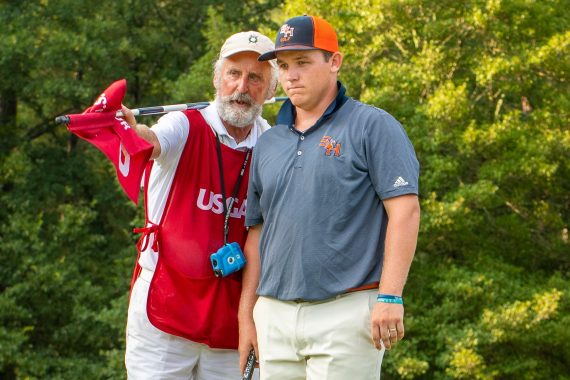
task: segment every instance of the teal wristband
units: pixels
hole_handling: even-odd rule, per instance
[[[403,298],[398,296],[383,294],[378,294],[377,297],[377,302],[385,303],[398,304],[402,304],[403,306]]]

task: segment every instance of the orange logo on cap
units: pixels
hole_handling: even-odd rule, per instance
[[[329,136],[325,136],[321,139],[320,144],[320,146],[325,148],[325,156],[330,156],[334,151],[334,156],[340,156],[341,144],[336,142],[333,138]]]
[[[293,36],[294,28],[291,27],[287,24],[286,24],[281,27],[280,32],[283,36],[281,37],[280,42],[285,42],[292,38]]]

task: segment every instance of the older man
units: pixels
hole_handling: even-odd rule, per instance
[[[215,65],[213,82],[216,89],[216,101],[204,109],[170,113],[164,116],[151,128],[138,124],[130,111],[124,106],[125,119],[138,134],[153,145],[153,164],[145,179],[145,201],[146,223],[138,246],[140,252],[129,306],[127,330],[126,365],[129,379],[166,379],[225,380],[239,377],[237,311],[241,288],[241,271],[219,278],[214,275],[209,256],[227,243],[237,242],[242,248],[247,234],[244,225],[247,188],[251,150],[258,138],[269,126],[260,116],[264,101],[273,96],[278,81],[274,62],[259,62],[258,57],[274,48],[267,36],[252,31],[234,34],[226,40]]]

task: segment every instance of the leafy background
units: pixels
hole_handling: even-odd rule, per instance
[[[273,38],[277,26],[289,17],[306,13],[322,16],[336,26],[345,60],[341,76],[351,96],[389,111],[402,122],[416,148],[421,165],[422,222],[418,248],[406,290],[406,339],[384,357],[383,379],[570,379],[570,254],[570,130],[569,123],[570,21],[569,0],[409,0],[247,1],[143,0],[0,1],[0,282],[0,379],[125,379],[123,364],[125,327],[129,282],[136,255],[132,228],[143,223],[141,207],[132,206],[119,188],[112,168],[101,153],[53,123],[54,116],[84,110],[109,83],[122,77],[128,80],[127,104],[137,107],[212,99],[211,66],[224,39],[238,30],[259,29]],[[273,121],[278,106],[267,106],[266,117]]]

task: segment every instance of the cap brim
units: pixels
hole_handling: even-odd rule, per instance
[[[262,53],[263,52],[253,49],[236,48],[236,49],[229,50],[223,53],[222,58],[228,58],[236,54],[244,52],[253,52],[261,55]]]
[[[288,46],[284,46],[279,48],[260,55],[258,58],[259,61],[265,61],[269,60],[276,59],[276,54],[277,52],[288,51],[292,51],[315,50],[322,50],[320,49],[312,46],[300,45],[292,45]]]
[[[234,49],[226,52],[220,57],[224,58],[228,58],[236,54],[246,52],[253,52],[259,54],[258,61],[265,61],[273,59],[274,58],[270,58],[266,60],[260,60],[261,56],[266,54],[268,53],[263,54],[262,55],[260,51],[253,49]],[[271,65],[276,66],[276,62],[269,62]]]

